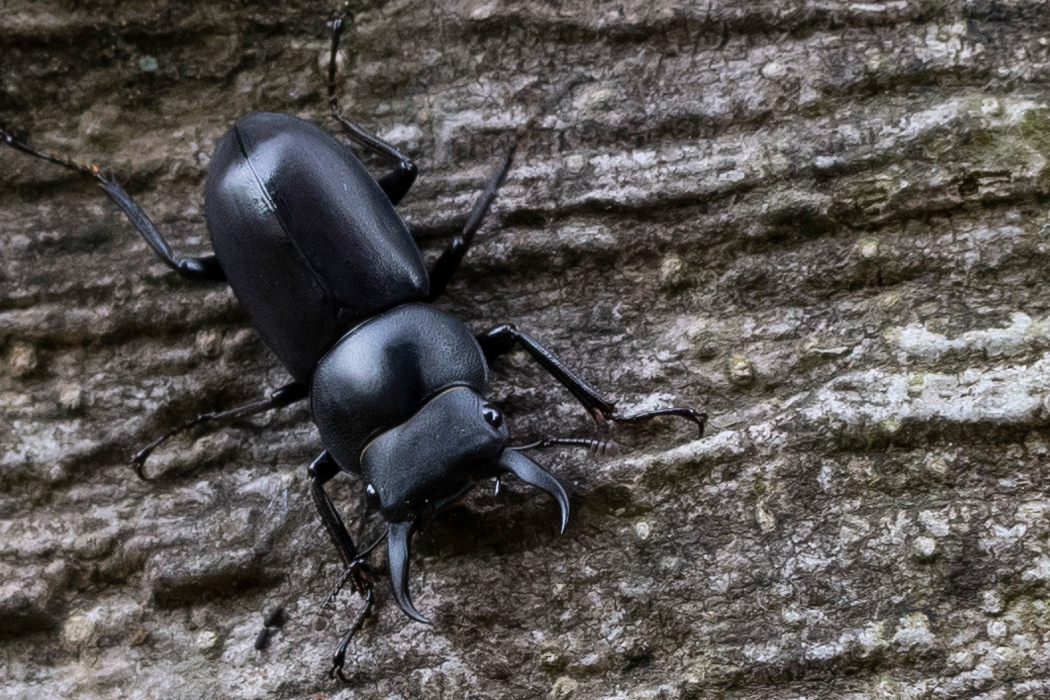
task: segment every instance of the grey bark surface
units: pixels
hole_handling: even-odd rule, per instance
[[[305,467],[321,448],[303,405],[174,442],[151,462],[154,483],[135,480],[128,455],[177,421],[258,398],[287,380],[226,287],[185,283],[157,262],[127,222],[91,183],[5,148],[0,157],[0,698],[708,698],[1025,698],[1050,696],[1050,296],[1050,166],[1050,7],[1045,1],[901,2],[393,2],[363,6],[346,38],[340,87],[347,112],[415,157],[423,175],[401,208],[431,260],[453,233],[516,130],[566,83],[586,78],[536,124],[486,226],[441,305],[480,330],[504,321],[526,329],[626,408],[694,404],[712,414],[706,439],[677,423],[605,433],[521,352],[494,366],[493,392],[518,440],[553,435],[613,437],[623,447],[618,456],[552,451],[536,457],[572,487],[574,517],[560,538],[549,498],[511,483],[497,498],[485,487],[416,536],[411,588],[431,627],[407,622],[381,586],[377,616],[350,648],[351,688],[323,677],[339,633],[361,603],[344,593],[322,632],[315,613],[340,571],[309,498]],[[36,143],[113,171],[183,253],[208,252],[201,189],[212,146],[233,121],[252,110],[294,112],[336,131],[324,108],[328,3],[40,2],[0,1],[0,118]],[[336,496],[353,529],[376,534],[378,523],[361,523],[360,488],[347,479]],[[266,611],[282,604],[289,618],[262,653],[252,646]]]

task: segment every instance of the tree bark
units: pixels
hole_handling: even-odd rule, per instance
[[[400,209],[431,261],[455,232],[517,129],[538,114],[485,228],[440,305],[478,330],[513,321],[627,409],[693,404],[712,415],[704,440],[673,419],[642,430],[594,426],[575,400],[521,352],[493,365],[493,394],[518,442],[553,435],[614,439],[619,455],[553,450],[536,456],[571,489],[574,515],[561,538],[547,497],[513,483],[495,498],[486,484],[416,536],[411,589],[432,627],[406,621],[380,582],[376,615],[350,648],[350,689],[325,677],[332,651],[361,602],[344,591],[319,632],[317,610],[341,571],[309,498],[306,467],[321,447],[304,405],[174,441],[150,461],[151,483],[136,480],[127,458],[176,422],[255,399],[288,380],[225,285],[188,284],[159,264],[123,217],[87,179],[5,148],[0,157],[0,698],[224,697],[759,698],[1027,698],[1050,694],[1050,427],[1050,238],[1047,211],[1050,147],[1050,10],[1046,2],[671,2],[425,3],[396,1],[361,6],[346,36],[338,85],[346,112],[415,157],[422,175]],[[294,112],[336,133],[324,100],[331,3],[5,2],[0,30],[0,120],[40,146],[113,171],[183,254],[208,253],[201,187],[214,143],[237,118],[252,111]],[[335,493],[344,516],[365,541],[383,531],[361,506],[361,486],[346,478]],[[266,613],[280,605],[288,618],[261,652],[253,645]]]

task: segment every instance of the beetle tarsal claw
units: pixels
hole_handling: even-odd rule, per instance
[[[502,468],[515,475],[523,481],[546,492],[555,498],[559,506],[561,518],[560,529],[563,533],[567,524],[570,510],[569,499],[562,485],[555,477],[528,458],[513,449],[505,449],[499,463]]]
[[[389,522],[388,531],[388,551],[392,590],[395,602],[405,615],[414,620],[426,624],[430,624],[429,620],[421,615],[413,605],[408,589],[409,557],[410,552],[409,543],[414,526],[414,521]]]

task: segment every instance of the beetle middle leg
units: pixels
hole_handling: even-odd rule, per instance
[[[364,148],[396,162],[396,168],[377,180],[378,184],[393,205],[397,205],[412,186],[418,174],[417,166],[405,155],[393,145],[366,131],[343,116],[341,112],[336,87],[337,54],[341,36],[348,21],[352,21],[352,15],[346,2],[340,15],[332,20],[333,33],[330,54],[327,85],[329,106],[333,117],[340,123],[347,135],[353,142]]]
[[[347,682],[342,670],[348,646],[353,637],[361,628],[371,612],[374,599],[371,568],[365,559],[382,538],[363,552],[359,552],[333,503],[324,488],[325,484],[340,473],[340,468],[325,449],[309,467],[312,497],[326,531],[341,557],[345,567],[341,580],[323,606],[327,605],[348,580],[354,590],[365,599],[365,607],[342,638],[333,658],[329,674]]]
[[[85,165],[52,153],[45,153],[34,148],[0,125],[0,141],[19,151],[65,168],[96,181],[106,194],[121,210],[161,261],[184,277],[205,281],[225,281],[226,277],[214,254],[197,257],[183,257],[177,255],[147,215],[115,179],[102,173],[96,165]]]
[[[237,420],[259,414],[274,409],[286,407],[308,397],[309,391],[308,385],[294,381],[272,391],[267,397],[248,404],[224,411],[203,413],[171,429],[138,451],[131,460],[139,479],[148,480],[144,472],[145,464],[151,454],[162,444],[177,435],[203,424]]]
[[[520,344],[548,373],[569,390],[596,420],[608,420],[618,423],[632,423],[646,421],[659,416],[676,416],[693,422],[698,426],[699,438],[703,436],[707,415],[687,407],[672,407],[626,415],[619,412],[615,404],[586,383],[583,379],[563,364],[556,356],[534,339],[511,324],[503,324],[475,336],[488,360],[507,354]]]

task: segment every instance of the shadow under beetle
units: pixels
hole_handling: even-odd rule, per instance
[[[521,452],[537,447],[571,444],[596,446],[597,441],[552,438],[528,445],[512,446],[501,412],[486,400],[489,361],[521,346],[599,421],[634,422],[668,414],[694,421],[702,436],[706,415],[689,408],[673,407],[626,416],[533,338],[508,323],[474,335],[463,323],[432,306],[467,252],[510,167],[518,142],[513,144],[475,204],[463,228],[428,271],[406,225],[394,209],[416,180],[417,166],[398,149],[345,119],[336,95],[336,57],[348,10],[333,21],[327,93],[332,114],[352,143],[396,163],[391,171],[375,180],[348,147],[314,125],[288,114],[255,113],[242,118],[218,141],[205,183],[205,217],[214,255],[179,257],[139,206],[116,181],[96,168],[36,150],[0,126],[0,139],[14,148],[93,178],[124,213],[162,262],[189,279],[228,283],[249,314],[252,324],[294,379],[258,402],[223,412],[203,414],[167,433],[140,451],[133,460],[140,477],[149,454],[170,436],[201,423],[245,417],[307,399],[325,448],[309,467],[312,496],[325,528],[343,560],[344,574],[327,603],[348,583],[365,599],[365,606],[334,652],[331,674],[341,677],[347,646],[370,613],[373,601],[373,574],[365,559],[375,544],[362,552],[357,549],[324,486],[341,471],[363,478],[369,501],[389,524],[386,535],[393,599],[406,616],[419,622],[429,622],[414,607],[408,591],[409,538],[421,518],[461,498],[479,480],[512,474],[556,498],[563,532],[569,515],[569,498],[559,481]]]

